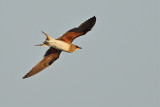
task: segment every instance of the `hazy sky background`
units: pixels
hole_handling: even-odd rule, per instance
[[[1,42],[0,49],[1,50],[0,57],[0,107],[159,107],[160,105],[160,81],[159,77],[160,45],[159,31],[160,27],[159,16],[160,16],[158,7],[160,6],[157,0],[77,0],[7,0],[0,0],[0,44]],[[45,40],[45,36],[40,32],[42,30],[56,38],[60,36],[71,28],[78,26],[83,22],[93,16],[97,16],[97,22],[94,28],[84,36],[76,39],[73,43],[81,47],[83,49],[70,54],[63,52],[58,60],[48,68],[33,77],[23,80],[22,77],[36,64],[41,60],[45,52],[49,48],[39,47],[35,47],[34,45],[41,43]]]

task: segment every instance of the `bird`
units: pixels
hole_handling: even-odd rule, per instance
[[[42,31],[42,33],[46,36],[46,40],[42,43],[44,44],[35,45],[38,46],[46,46],[50,48],[48,49],[43,57],[43,59],[28,72],[23,78],[24,79],[32,76],[38,73],[43,70],[49,66],[58,59],[62,51],[65,52],[71,53],[76,51],[80,49],[82,49],[82,48],[72,43],[74,39],[75,39],[80,36],[84,35],[93,28],[96,22],[96,17],[94,16],[84,22],[79,26],[72,29],[71,29],[65,33],[60,37],[56,39],[52,37],[46,33]]]

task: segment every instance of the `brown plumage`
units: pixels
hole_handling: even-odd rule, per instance
[[[61,40],[70,44],[71,44],[74,39],[82,35],[84,35],[89,31],[92,29],[95,24],[96,20],[96,17],[95,16],[82,23],[79,27],[75,28],[74,28],[68,31],[62,36],[57,39],[57,40]],[[50,65],[59,58],[60,54],[63,51],[53,48],[54,47],[50,47],[45,54],[43,58],[38,64],[33,67],[31,71],[26,74],[23,78],[23,79],[26,78],[27,78],[34,75],[38,73]],[[79,47],[77,46],[77,48],[81,48]]]

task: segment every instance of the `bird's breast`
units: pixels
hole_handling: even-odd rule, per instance
[[[65,51],[68,52],[70,50],[71,44],[69,44],[63,41],[59,40],[54,40],[49,42],[49,46],[50,46],[59,50]]]

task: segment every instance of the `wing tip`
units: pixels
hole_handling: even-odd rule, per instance
[[[90,20],[96,21],[96,16],[94,16],[89,19]]]
[[[85,35],[88,31],[92,31],[91,30],[94,26],[96,22],[96,16],[94,16],[92,17],[83,23],[79,26],[80,30],[84,32]]]
[[[25,77],[22,77],[22,79],[25,79]]]
[[[26,74],[23,78],[22,76],[22,79],[28,78],[28,76]]]
[[[96,19],[96,16],[91,17],[94,18]]]
[[[29,71],[27,74],[22,77],[22,79],[23,79],[33,76],[33,75],[32,73],[31,75]]]

